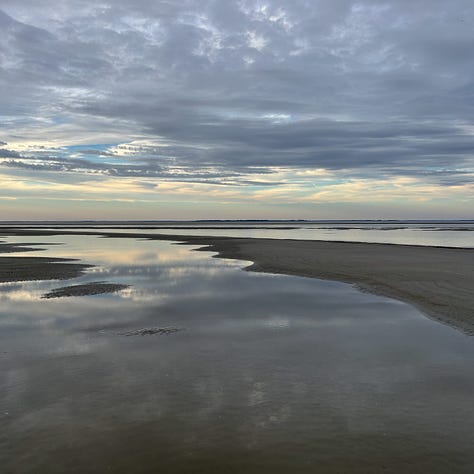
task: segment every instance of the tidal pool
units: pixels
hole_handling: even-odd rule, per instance
[[[347,284],[306,278],[242,272],[248,262],[212,258],[210,252],[194,252],[192,247],[166,242],[70,235],[38,238],[10,237],[9,242],[40,240],[45,251],[17,254],[79,258],[96,266],[74,280],[0,284],[0,464],[2,473],[136,472],[165,473],[412,473],[474,473],[474,411],[471,404],[474,391],[474,339],[431,320],[404,303],[360,292]],[[41,296],[65,285],[81,285],[95,281],[131,286],[113,294],[45,299]]]

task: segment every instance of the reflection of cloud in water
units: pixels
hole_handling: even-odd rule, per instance
[[[289,327],[291,323],[289,319],[288,318],[278,317],[270,317],[266,322],[265,320],[265,325],[266,325],[272,328],[287,328]]]
[[[0,342],[3,349],[0,398],[2,411],[10,413],[6,430],[18,454],[28,452],[31,462],[58,461],[71,445],[84,447],[89,462],[102,460],[94,446],[111,446],[114,453],[129,449],[131,441],[154,451],[161,463],[172,455],[181,458],[192,449],[237,453],[242,460],[248,451],[263,452],[274,445],[306,459],[319,454],[347,452],[347,446],[363,455],[371,454],[371,443],[364,444],[364,436],[375,436],[381,451],[394,446],[392,438],[385,446],[382,432],[399,433],[399,453],[415,442],[421,445],[443,425],[443,446],[436,446],[437,450],[471,449],[464,432],[472,432],[474,421],[469,414],[474,383],[471,376],[474,350],[465,337],[426,319],[404,304],[362,293],[344,284],[303,278],[247,273],[224,261],[209,258],[209,254],[189,251],[186,247],[148,241],[131,243],[121,239],[98,239],[98,246],[115,246],[97,269],[71,281],[72,285],[100,279],[134,285],[118,295],[35,301],[34,296],[58,286],[58,282],[33,282],[3,286],[0,322]],[[121,337],[117,334],[144,328],[167,326],[186,328],[168,337]],[[69,238],[60,237],[66,242],[61,251],[76,244],[76,256],[92,242],[88,237],[69,243]],[[115,253],[130,253],[119,262],[110,260]],[[171,256],[157,264],[157,254]],[[135,257],[149,260],[135,263]]]
[[[42,295],[42,291],[35,291],[31,289],[27,290],[17,289],[13,289],[6,293],[5,293],[0,296],[0,301],[35,301],[40,300]]]
[[[169,298],[165,291],[161,290],[146,290],[134,288],[128,288],[127,290],[123,290],[120,296],[124,299],[128,299],[134,302],[140,303],[155,304],[161,304],[165,302]]]
[[[209,253],[189,251],[202,246],[195,246],[183,245],[172,242],[129,238],[107,238],[91,235],[60,235],[58,236],[42,236],[41,241],[47,243],[63,243],[59,246],[52,246],[37,253],[40,256],[51,256],[63,258],[74,258],[81,259],[95,265],[133,265],[172,264],[178,262],[204,262],[208,265],[212,265],[208,258]],[[7,242],[20,243],[26,238],[22,236],[8,236]],[[28,256],[36,256],[35,252],[29,252]],[[239,266],[234,260],[233,264]]]

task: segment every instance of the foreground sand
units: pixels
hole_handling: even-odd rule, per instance
[[[23,281],[46,280],[66,280],[80,276],[90,265],[77,263],[71,259],[54,258],[44,257],[32,257],[0,256],[0,283]],[[37,247],[27,247],[31,244],[6,244],[0,241],[0,254],[5,254],[21,252],[35,251],[42,250]]]
[[[474,249],[465,249],[377,244],[267,239],[231,239],[212,242],[211,249],[217,251],[221,257],[242,259],[254,262],[247,270],[312,277],[353,283],[363,290],[408,302],[414,305],[431,317],[454,326],[470,334],[474,334]]]
[[[93,234],[116,238],[146,238],[152,240],[180,241],[185,244],[204,246],[202,250],[211,250],[217,252],[219,257],[253,261],[247,270],[320,278],[351,283],[366,291],[398,299],[414,305],[431,317],[451,325],[469,334],[474,334],[474,249],[449,248],[365,243],[266,239],[216,237],[197,237],[193,236],[137,233],[133,234],[98,231]],[[60,230],[46,231],[35,229],[2,229],[0,233],[7,235],[58,235],[67,233]],[[48,265],[61,266],[75,273],[82,270],[78,265],[55,262],[47,263],[47,259],[33,258],[44,277]],[[6,281],[4,274],[5,263],[11,267],[13,259],[23,259],[23,257],[1,257],[0,262],[0,281]],[[73,231],[68,234],[86,234],[80,231]]]

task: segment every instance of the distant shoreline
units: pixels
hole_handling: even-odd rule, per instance
[[[414,305],[430,317],[454,327],[470,335],[474,334],[474,249],[388,244],[256,238],[245,238],[132,233],[85,232],[75,231],[65,233],[58,229],[53,230],[6,228],[0,228],[0,235],[30,236],[59,235],[98,235],[111,238],[137,238],[172,241],[182,244],[200,246],[199,250],[217,252],[217,257],[235,259],[254,262],[246,270],[252,271],[283,274],[339,281],[354,284],[362,290],[400,300]],[[5,268],[12,269],[12,259],[29,259],[37,263],[31,267],[33,277],[36,270],[44,275],[54,274],[44,269],[53,264],[61,279],[61,266],[73,275],[83,269],[76,263],[63,263],[42,257],[0,257],[0,281],[4,281]]]
[[[89,226],[145,226],[156,225],[160,226],[169,225],[179,227],[183,225],[198,225],[209,224],[213,225],[222,224],[234,224],[239,226],[242,224],[270,224],[274,223],[279,225],[286,224],[296,225],[315,224],[423,224],[474,223],[474,218],[469,219],[464,219],[210,219],[188,220],[74,220],[26,220],[22,221],[12,220],[0,220],[0,226],[23,226],[40,227],[52,225],[55,226],[72,226],[76,227]]]

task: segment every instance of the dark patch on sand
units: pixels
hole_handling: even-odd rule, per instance
[[[90,265],[75,263],[68,263],[75,261],[72,259],[52,258],[42,257],[0,257],[0,283],[20,281],[51,280],[62,280],[74,278],[81,276],[86,269],[92,267]]]
[[[12,253],[23,252],[40,251],[44,251],[44,248],[40,248],[37,246],[46,246],[51,244],[39,243],[10,243],[0,242],[0,253]]]
[[[125,336],[135,336],[158,335],[168,335],[176,332],[181,330],[181,328],[173,327],[156,327],[154,328],[147,328],[136,330],[131,331],[123,333],[119,333],[118,335]]]
[[[59,298],[64,297],[72,297],[94,295],[113,293],[128,288],[130,285],[99,282],[92,282],[90,283],[58,288],[51,291],[52,292],[47,293],[42,296],[43,299]]]

